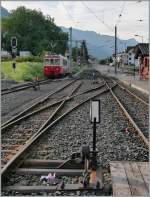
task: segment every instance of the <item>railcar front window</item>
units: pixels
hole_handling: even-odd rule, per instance
[[[48,65],[50,63],[49,59],[45,59],[45,65]]]
[[[55,59],[55,65],[60,65],[60,60],[59,59]]]
[[[50,63],[51,65],[55,65],[55,60],[54,59],[50,59]]]

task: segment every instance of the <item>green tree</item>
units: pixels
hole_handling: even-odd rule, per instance
[[[80,55],[80,49],[76,47],[73,47],[72,50],[72,55],[73,61],[77,62],[77,60]]]
[[[88,61],[89,57],[87,48],[85,40],[83,40],[81,44],[80,52],[81,60],[82,63],[88,63]]]
[[[38,55],[42,54],[43,51],[51,50],[49,47],[49,43],[52,42],[56,42],[56,47],[55,47],[53,52],[63,54],[65,53],[67,46],[68,38],[68,34],[61,31],[63,30],[54,24],[54,19],[47,15],[46,17],[43,15],[41,11],[31,10],[24,7],[19,7],[15,10],[13,10],[10,16],[6,18],[2,19],[2,45],[5,50],[11,51],[11,47],[10,42],[12,36],[16,36],[18,41],[18,45],[17,47],[18,51],[23,50],[29,50],[34,55]]]

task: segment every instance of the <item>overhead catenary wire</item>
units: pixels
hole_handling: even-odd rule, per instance
[[[93,13],[91,14],[95,14],[94,15],[98,20],[99,21],[105,25],[105,27],[106,25],[108,29],[112,31],[113,31],[110,26],[108,26],[104,21],[104,17],[102,21],[89,7],[85,5],[88,10],[91,10],[89,11]],[[67,9],[66,6],[65,6],[63,1],[61,1],[62,4],[66,11],[66,12],[71,19],[75,25],[76,27],[76,23],[77,23],[74,19],[73,17]],[[74,41],[79,41],[77,40],[71,40]],[[87,42],[87,44],[91,44],[89,43]],[[99,46],[94,45],[97,47]],[[82,3],[84,3],[83,1]]]
[[[121,7],[121,10],[118,16],[118,21],[117,19],[116,25],[117,25],[121,22],[120,18],[122,17],[123,11],[124,11],[126,2],[124,0],[123,3]]]
[[[104,20],[104,16],[102,18],[102,19],[95,14],[95,13],[91,8],[86,5],[84,1],[82,1],[82,3],[89,11],[93,16],[94,14],[94,16],[97,20],[98,21],[105,25],[110,31],[111,29],[111,32],[114,32],[114,27],[111,27],[107,24],[106,23]],[[116,23],[117,25],[122,22],[119,20],[122,16],[123,12],[124,11],[126,2],[124,1],[123,0],[123,4],[122,4],[120,9],[121,9],[118,15],[119,17],[118,21]],[[63,1],[61,1],[63,5],[63,6],[65,9],[69,17],[73,22],[75,25],[76,27],[77,25],[77,23],[74,19],[74,18],[70,13],[67,8],[64,4]],[[104,14],[104,11],[107,11],[104,9],[100,11],[103,11],[103,16]],[[118,36],[119,38],[119,35]]]
[[[104,22],[104,17],[103,15],[103,19],[101,19],[97,16],[93,10],[86,5],[84,1],[82,1],[82,4],[89,10],[91,14],[95,16],[96,19],[107,27],[107,29],[108,29],[112,32],[114,32],[113,28],[112,28],[107,24]],[[102,10],[104,11],[104,9]],[[104,16],[104,12],[103,13]],[[98,47],[97,45],[96,47]]]
[[[93,9],[86,4],[87,3],[83,1],[81,2],[84,6],[89,12],[91,14],[95,17],[97,21],[101,23],[105,26],[112,32],[114,32],[114,27],[109,26],[105,21],[104,18],[104,11],[107,11],[107,8],[106,10],[104,9],[101,10],[103,15],[101,16],[103,17],[99,17]],[[117,26],[119,24],[123,21],[121,20],[126,6],[127,5],[129,4],[125,1],[124,0],[120,6],[119,5],[120,9],[117,11],[119,11],[117,15],[118,16],[116,20],[117,20],[116,23]],[[69,9],[68,11],[68,7],[63,3],[65,2],[61,1],[62,4],[65,9],[66,12],[69,17],[70,21],[71,19],[72,21],[75,25],[76,27],[78,22],[75,21],[77,20],[75,20],[73,15],[72,17],[72,12],[71,14]],[[120,36],[118,31],[117,34],[118,42],[123,45],[125,45],[125,42],[124,41],[120,41]],[[94,45],[97,47],[101,47],[103,46],[98,46]],[[133,3],[136,4],[140,2],[138,2]],[[110,44],[106,44],[105,46],[108,45]],[[110,43],[113,41],[109,41]]]
[[[71,20],[72,20],[75,26],[77,26],[78,23],[74,20],[74,18],[70,13],[66,7],[63,1],[61,1],[61,2],[63,6],[66,11],[66,12]]]
[[[101,19],[97,16],[93,10],[86,5],[84,1],[82,1],[82,3],[91,13],[92,14],[94,15],[96,19],[107,27],[107,29],[110,29],[108,30],[113,31],[113,29]]]

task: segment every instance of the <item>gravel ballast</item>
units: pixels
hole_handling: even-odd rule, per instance
[[[141,162],[145,161],[148,162],[149,158],[149,152],[146,148],[134,129],[131,125],[128,120],[120,109],[116,101],[108,91],[94,98],[100,100],[100,107],[101,105],[100,114],[100,122],[97,126],[97,147],[98,153],[97,157],[99,165],[103,167],[104,171],[104,185],[111,184],[111,178],[109,168],[109,161],[136,161]],[[81,147],[87,143],[92,149],[93,137],[93,130],[92,125],[90,122],[90,100],[76,109],[60,120],[43,134],[40,137],[30,148],[27,159],[43,159],[45,160],[58,159],[67,160],[72,153],[81,151]],[[16,173],[11,173],[8,181],[5,185],[36,185],[34,186],[48,184],[40,181],[40,176],[18,174]],[[90,78],[93,84],[92,87],[94,87],[94,81],[91,74],[93,71],[92,72],[84,71],[81,76],[84,80],[85,88],[82,84],[80,91],[90,87]],[[69,194],[64,192],[54,192],[50,193],[44,192],[37,193],[33,193],[30,195],[78,195],[77,193],[70,192]],[[77,183],[81,181],[79,177],[75,177],[71,178],[67,177],[58,177],[61,179],[65,178],[66,183]],[[89,96],[86,94],[76,98],[72,103],[78,103]],[[3,195],[15,195],[17,196],[22,195],[14,191],[12,192],[4,192]],[[68,102],[64,109],[61,110],[59,115],[63,113],[67,108],[71,108],[72,104]],[[89,192],[85,191],[79,195],[97,195],[95,192]],[[98,79],[100,75],[96,72],[94,75]],[[64,95],[61,93],[56,95],[60,97]],[[87,81],[85,80],[86,74],[88,79]],[[94,92],[89,94],[94,96]],[[105,193],[101,193],[101,195],[106,195]],[[129,98],[125,100],[129,102]]]

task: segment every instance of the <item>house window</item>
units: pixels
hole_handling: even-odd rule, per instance
[[[131,58],[128,59],[131,60]]]
[[[128,54],[131,55],[131,53]]]

